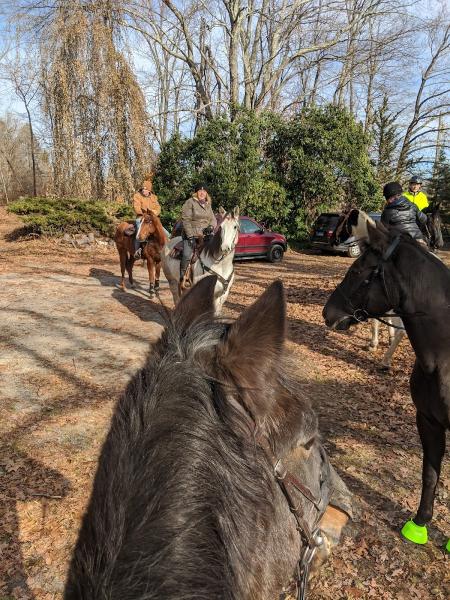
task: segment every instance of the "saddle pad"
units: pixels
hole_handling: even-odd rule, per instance
[[[170,257],[181,260],[182,255],[183,251],[183,241],[179,241],[172,249],[170,253]]]

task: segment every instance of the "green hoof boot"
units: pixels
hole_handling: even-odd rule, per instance
[[[428,539],[427,529],[426,526],[420,526],[416,524],[412,519],[406,522],[401,531],[401,534],[408,540],[416,544],[423,545],[427,543]]]
[[[450,553],[450,539],[449,539],[445,547],[446,551]]]

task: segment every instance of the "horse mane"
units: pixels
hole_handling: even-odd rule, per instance
[[[164,246],[167,241],[166,235],[163,228],[161,221],[159,217],[153,213],[152,214],[156,230],[154,234],[154,235],[157,242],[161,248]]]
[[[210,256],[211,258],[216,259],[220,254],[221,247],[222,241],[222,229],[221,225],[219,225],[210,240],[205,244],[204,251],[206,256]]]
[[[248,598],[253,585],[261,579],[261,573],[254,570],[254,558],[266,552],[268,524],[274,513],[273,491],[276,484],[264,453],[251,434],[250,420],[246,410],[238,407],[236,388],[221,383],[221,373],[214,371],[218,345],[227,332],[229,325],[223,322],[198,319],[183,331],[178,320],[171,320],[141,370],[133,377],[115,409],[110,430],[103,447],[91,497],[70,568],[65,600],[106,597],[112,600],[199,600]],[[305,425],[301,418],[307,403],[299,398],[299,385],[291,375],[290,366],[281,359],[274,349],[266,348],[269,355],[273,354],[273,384],[286,392],[282,412],[267,425],[273,430],[291,431]],[[286,417],[286,427],[279,422]]]
[[[421,305],[429,305],[430,293],[438,293],[437,289],[444,294],[447,305],[450,299],[450,271],[443,261],[438,258],[423,245],[414,240],[409,234],[401,233],[400,235],[403,246],[408,248],[408,258],[405,262],[409,268],[401,270],[402,282],[405,286],[407,290],[407,299],[413,298]],[[393,241],[399,233],[389,229],[388,233],[389,241]],[[415,257],[410,257],[412,252]]]
[[[161,248],[164,246],[167,241],[166,235],[163,228],[160,218],[151,210],[148,210],[144,215],[144,220],[147,215],[151,217],[155,227],[155,231],[152,235],[157,243]]]

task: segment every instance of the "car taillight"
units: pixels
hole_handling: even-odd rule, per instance
[[[328,230],[326,233],[326,237],[327,237],[331,238],[333,234],[333,230]]]

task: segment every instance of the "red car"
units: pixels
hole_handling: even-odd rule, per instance
[[[240,260],[245,259],[262,258],[266,258],[271,262],[280,262],[283,258],[284,253],[287,249],[287,239],[281,234],[270,231],[250,217],[246,216],[240,216],[240,230],[238,242],[235,252],[235,259]]]
[[[281,234],[270,231],[250,217],[244,216],[240,216],[240,229],[238,241],[235,251],[235,260],[262,258],[266,258],[271,262],[280,262],[283,258],[284,253],[287,249],[287,239]],[[173,237],[181,235],[182,230],[182,222],[178,220],[173,228],[171,236]]]

